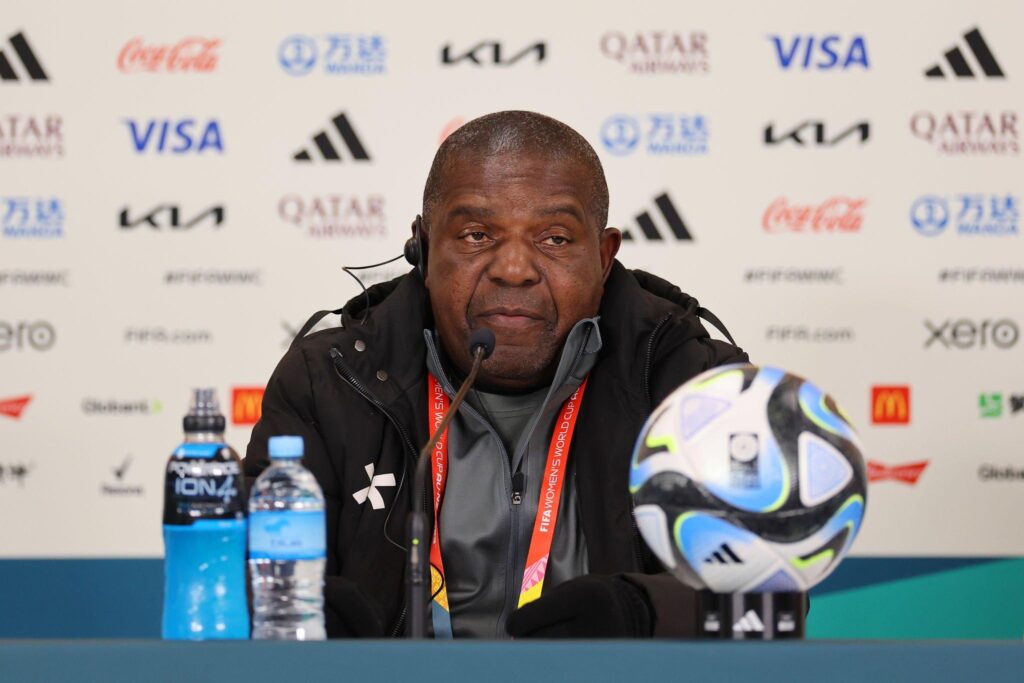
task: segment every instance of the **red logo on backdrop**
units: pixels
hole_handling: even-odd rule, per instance
[[[238,425],[252,425],[257,423],[262,413],[262,400],[264,392],[264,387],[233,387],[232,392],[232,423]]]
[[[862,211],[867,200],[844,197],[832,197],[817,205],[802,205],[792,204],[784,197],[780,197],[771,203],[764,213],[762,223],[765,231],[771,233],[784,233],[788,232],[803,233],[840,233],[859,232],[863,221]]]
[[[910,424],[910,386],[873,386],[871,399],[872,407],[872,422],[876,424]]]
[[[867,464],[867,470],[869,482],[875,482],[891,480],[910,485],[915,485],[930,461],[922,461],[893,466],[888,466],[878,462],[869,460]]]
[[[164,71],[169,72],[210,72],[216,68],[218,61],[217,50],[221,43],[221,39],[212,39],[192,36],[181,40],[174,45],[146,45],[140,37],[133,38],[122,49],[118,58],[118,67],[120,71],[127,73]]]
[[[0,414],[16,419],[20,418],[22,413],[32,397],[30,394],[23,396],[0,400]]]

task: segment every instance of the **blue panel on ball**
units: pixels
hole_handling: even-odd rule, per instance
[[[839,491],[849,482],[853,475],[852,467],[845,457],[832,445],[812,433],[805,433],[800,436],[801,486],[801,501],[808,506],[817,505]]]
[[[680,406],[681,423],[680,428],[684,439],[688,440],[704,427],[730,407],[731,403],[726,400],[705,395],[696,395],[684,398]]]
[[[754,588],[752,592],[759,593],[798,592],[802,590],[795,580],[785,571],[780,569],[761,584]]]

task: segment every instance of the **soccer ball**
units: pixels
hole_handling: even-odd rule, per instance
[[[635,504],[634,515],[642,537],[668,570],[691,587],[722,593],[806,591],[829,575],[847,554],[860,527],[865,508],[867,479],[858,436],[835,402],[812,383],[780,369],[743,364],[714,368],[692,379],[670,395],[649,417],[633,451],[629,487]]]

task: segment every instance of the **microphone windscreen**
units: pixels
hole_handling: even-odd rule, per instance
[[[483,347],[483,359],[488,359],[493,352],[496,341],[494,333],[489,328],[478,328],[471,333],[469,340],[469,351],[471,356],[475,354],[477,347]]]

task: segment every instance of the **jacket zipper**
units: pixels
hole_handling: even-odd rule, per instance
[[[390,410],[378,399],[358,380],[345,364],[341,352],[333,346],[330,351],[335,370],[340,377],[356,390],[358,394],[377,408],[388,419],[398,432],[406,449],[406,456],[411,455],[413,464],[416,462],[416,450],[407,431]],[[401,613],[389,637],[397,638],[400,634],[405,622],[408,606],[408,596],[405,596]],[[409,463],[405,463],[400,481],[396,490],[395,499],[397,501],[404,485]],[[398,547],[407,552],[409,550],[399,543]],[[391,512],[385,521],[385,534],[388,520]]]
[[[657,341],[658,336],[663,328],[672,319],[672,314],[667,314],[661,318],[652,331],[648,341],[644,366],[644,370],[642,376],[642,388],[644,395],[648,400],[649,408],[653,409],[651,392],[650,387],[650,376],[654,347]]]
[[[469,404],[465,402],[460,407],[483,424],[497,444],[508,475],[506,482],[506,497],[509,502],[510,528],[509,553],[506,559],[506,573],[507,577],[505,603],[502,610],[501,617],[506,614],[511,599],[515,599],[514,593],[510,593],[514,584],[515,560],[518,548],[518,507],[513,507],[512,477],[511,459],[492,424]],[[444,368],[434,346],[430,344],[427,349],[437,368]],[[438,379],[445,391],[451,395],[455,393],[446,376],[442,373]]]

